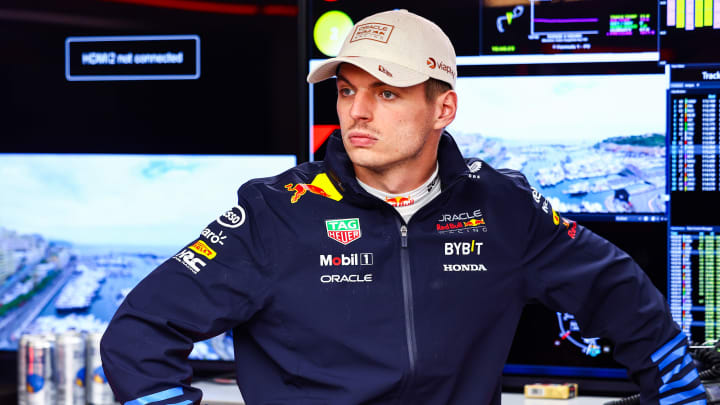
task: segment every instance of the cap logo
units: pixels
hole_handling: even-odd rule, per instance
[[[443,61],[437,62],[434,58],[430,57],[429,57],[426,62],[428,68],[433,69],[437,68],[438,69],[445,72],[455,78],[456,75],[454,70],[448,65],[442,62]]]
[[[387,43],[394,28],[393,25],[378,23],[367,23],[365,24],[357,25],[349,42],[353,42],[366,39],[383,43]]]
[[[378,65],[378,70],[383,73],[390,77],[393,77],[392,73],[391,73],[385,68],[381,65]]]

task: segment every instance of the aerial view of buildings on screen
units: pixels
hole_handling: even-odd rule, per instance
[[[448,129],[457,141],[464,156],[481,158],[494,167],[520,170],[527,178],[531,185],[549,199],[555,210],[564,213],[654,213],[665,214],[665,113],[667,80],[664,75],[638,74],[634,75],[577,75],[559,76],[461,77],[458,81],[459,108],[456,119]]]
[[[251,178],[271,175],[296,163],[294,156],[272,158],[225,156],[77,155],[1,155],[0,160],[0,188],[4,196],[0,201],[0,350],[15,350],[22,334],[58,333],[71,329],[87,332],[103,332],[119,305],[135,285],[154,269],[200,236],[205,226],[235,204],[237,187]],[[233,358],[232,342],[226,333],[215,338],[196,343],[190,358],[212,360]]]

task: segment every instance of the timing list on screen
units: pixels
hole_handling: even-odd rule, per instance
[[[719,310],[720,312],[720,294],[717,290],[717,286],[720,282],[720,258],[717,253],[720,249],[720,226],[672,226],[669,235],[669,287],[668,296],[672,315],[675,320],[692,340],[697,341],[717,340],[720,335]]]
[[[680,90],[680,94],[671,94],[671,101],[670,134],[669,147],[670,191],[716,191],[720,190],[718,182],[718,109],[717,94],[687,94]]]

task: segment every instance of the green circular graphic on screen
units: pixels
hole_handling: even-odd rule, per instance
[[[331,57],[337,56],[344,40],[347,35],[353,27],[353,23],[350,17],[345,12],[334,10],[325,13],[319,18],[315,24],[313,36],[316,47],[325,55]]]

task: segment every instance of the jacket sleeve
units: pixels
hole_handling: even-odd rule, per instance
[[[263,244],[255,220],[257,213],[241,198],[239,204],[217,217],[199,236],[153,271],[130,292],[113,317],[101,341],[101,356],[105,373],[117,399],[123,404],[132,405],[150,403],[154,405],[199,403],[202,393],[190,385],[192,370],[187,360],[195,342],[217,335],[247,320],[262,307],[268,287],[269,269]]]
[[[672,318],[664,297],[630,256],[606,240],[573,221],[561,217],[544,197],[530,187],[523,176],[516,173],[511,176],[524,192],[522,207],[527,214],[528,242],[522,255],[527,284],[528,298],[541,302],[550,309],[574,314],[584,335],[604,337],[614,342],[614,359],[626,367],[632,380],[641,387],[641,403],[666,405],[688,401],[704,401],[704,390],[692,361],[687,351],[687,339]]]

